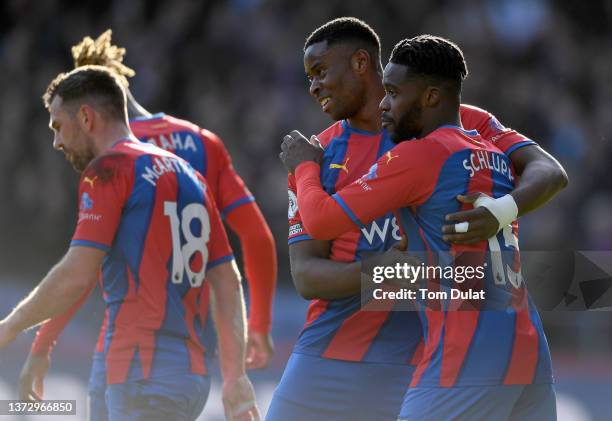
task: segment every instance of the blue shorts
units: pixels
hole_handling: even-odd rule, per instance
[[[556,421],[556,401],[554,388],[553,384],[531,384],[533,385],[489,386],[471,386],[450,388],[432,387],[417,387],[409,389],[406,393],[398,421],[434,421],[451,419],[454,421],[467,420],[549,421]]]
[[[410,382],[415,367],[406,365],[354,362],[327,359],[297,353],[293,353],[290,357],[281,380],[275,392],[266,417],[266,421],[317,421],[330,420],[339,421],[343,420],[357,421],[362,420],[395,421],[402,402],[402,398]]]
[[[105,362],[103,353],[94,353],[91,371],[88,386],[88,414],[87,419],[90,421],[108,421],[108,414],[105,400],[106,384],[106,377]]]
[[[108,421],[166,421],[170,420],[183,421],[193,421],[199,416],[205,405],[210,389],[210,377],[192,374],[152,378],[145,380],[132,381],[121,384],[112,384],[106,386],[106,403],[108,410]]]

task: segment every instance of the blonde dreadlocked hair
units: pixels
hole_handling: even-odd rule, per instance
[[[106,67],[116,74],[125,87],[129,86],[127,78],[135,77],[135,71],[122,63],[126,50],[125,48],[121,48],[111,44],[112,29],[108,29],[95,40],[88,36],[84,37],[82,41],[71,48],[75,68],[87,65],[98,65]]]

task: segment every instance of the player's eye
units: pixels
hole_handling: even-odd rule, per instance
[[[385,91],[386,95],[392,98],[395,98],[396,94],[392,89],[386,89]]]

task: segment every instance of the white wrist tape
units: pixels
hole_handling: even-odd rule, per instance
[[[495,217],[499,223],[498,232],[504,227],[512,223],[518,216],[518,208],[514,199],[510,193],[497,199],[486,196],[481,196],[474,202],[474,207],[486,207]]]

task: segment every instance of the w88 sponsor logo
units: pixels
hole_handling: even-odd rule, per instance
[[[395,217],[388,217],[379,225],[379,221],[374,221],[364,228],[361,229],[361,231],[367,241],[371,245],[378,239],[383,243],[391,238],[396,241],[401,241],[401,234],[399,226]]]

